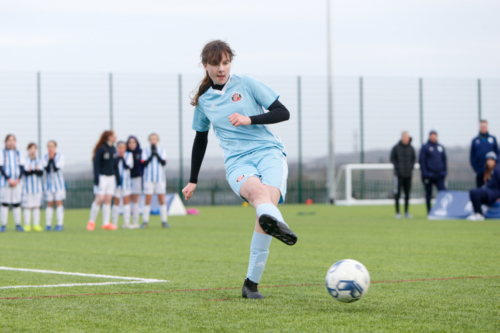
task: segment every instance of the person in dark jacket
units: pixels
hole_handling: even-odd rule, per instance
[[[402,134],[401,140],[392,149],[390,158],[391,162],[394,166],[395,180],[394,192],[395,198],[396,218],[401,218],[399,207],[399,202],[401,194],[401,189],[403,188],[405,195],[405,217],[409,218],[413,217],[409,213],[409,203],[412,179],[412,173],[416,159],[415,151],[411,144],[411,138],[408,132],[404,131]]]
[[[498,158],[496,153],[492,151],[486,154],[485,159],[486,159],[484,177],[485,186],[482,188],[470,189],[470,198],[473,205],[474,211],[467,219],[471,221],[481,221],[485,219],[481,209],[482,204],[491,205],[500,199],[500,167],[497,163]]]
[[[116,191],[117,185],[120,185],[120,177],[118,167],[118,162],[116,150],[114,146],[117,138],[113,130],[104,131],[95,147],[92,160],[94,167],[94,187],[95,199],[92,204],[89,221],[87,225],[87,230],[92,231],[95,229],[95,220],[99,212],[102,203],[102,213],[103,223],[102,228],[106,230],[116,230],[117,228],[110,222],[111,212],[111,204],[113,196]]]
[[[426,195],[425,195],[427,210],[429,214],[431,207],[432,188],[434,184],[437,187],[438,191],[446,190],[445,185],[445,178],[447,174],[447,159],[445,150],[443,146],[437,142],[437,131],[432,130],[429,135],[429,139],[427,143],[423,145],[420,151],[419,162]]]
[[[142,151],[138,139],[134,136],[129,136],[127,143],[127,150],[133,154],[133,168],[131,169],[132,191],[131,199],[132,203],[132,210],[133,224],[129,227],[133,229],[139,228],[139,205],[140,195],[142,194],[143,178],[143,164],[141,163]]]
[[[488,133],[488,124],[486,120],[481,120],[479,126],[479,135],[472,140],[470,154],[470,163],[475,173],[476,179],[476,187],[480,187],[484,185],[484,169],[486,161],[485,155],[489,152],[495,152],[498,156],[499,150],[496,138]]]

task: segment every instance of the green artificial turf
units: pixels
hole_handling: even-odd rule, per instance
[[[338,303],[328,294],[323,283],[328,268],[338,260],[350,258],[362,262],[370,272],[372,282],[378,281],[487,276],[500,275],[500,222],[426,221],[423,206],[412,206],[413,220],[394,220],[393,208],[388,206],[346,207],[285,205],[280,207],[287,222],[298,235],[298,243],[291,248],[273,239],[268,263],[259,287],[266,300],[243,300],[240,289],[245,277],[255,216],[254,209],[247,207],[199,207],[200,216],[170,217],[171,229],[161,229],[159,217],[153,217],[147,230],[102,231],[99,220],[95,232],[85,231],[88,210],[66,210],[65,232],[16,233],[11,222],[6,233],[0,234],[0,266],[167,280],[159,283],[40,288],[0,289],[0,332],[190,332],[203,331],[226,332],[384,332],[392,331],[451,332],[500,332],[500,278],[486,278],[373,283],[363,300],[349,304]],[[0,287],[105,282],[110,279],[0,270]],[[11,297],[71,295],[76,296],[51,298],[5,299]],[[236,289],[199,290],[232,287]]]

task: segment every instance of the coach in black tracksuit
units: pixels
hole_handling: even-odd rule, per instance
[[[405,217],[410,218],[411,216],[408,210],[412,179],[412,173],[416,159],[415,151],[411,144],[411,138],[406,131],[402,133],[402,137],[399,143],[393,147],[390,158],[391,162],[394,166],[395,178],[395,184],[394,191],[395,197],[396,217],[399,218],[401,217],[399,209],[399,201],[401,194],[401,188],[403,188],[405,195]]]
[[[429,139],[427,143],[423,145],[420,151],[419,161],[421,170],[422,179],[425,189],[427,210],[429,213],[431,208],[432,186],[435,185],[439,191],[446,190],[445,185],[445,178],[447,174],[447,159],[445,150],[443,146],[437,142],[437,131],[432,130],[429,135]]]

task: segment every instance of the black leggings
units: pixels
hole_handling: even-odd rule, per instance
[[[475,189],[471,189],[469,193],[470,193],[470,197],[474,210],[475,213],[478,213],[483,214],[481,208],[482,204],[487,204],[488,202],[488,193],[486,189],[482,188],[479,188]]]
[[[405,213],[408,213],[408,210],[410,195],[412,181],[412,177],[397,177],[396,175],[395,180],[395,189],[394,187],[395,201],[396,213],[400,213],[399,206],[399,202],[401,195],[401,189],[402,187],[405,195]]]

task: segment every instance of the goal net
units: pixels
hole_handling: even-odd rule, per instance
[[[396,184],[393,165],[389,163],[373,164],[346,164],[341,166],[336,178],[336,205],[375,205],[394,204],[395,189]],[[415,168],[413,172],[410,203],[424,203],[424,193],[420,175],[419,164],[415,164]],[[401,203],[404,199],[404,192],[401,195]]]

